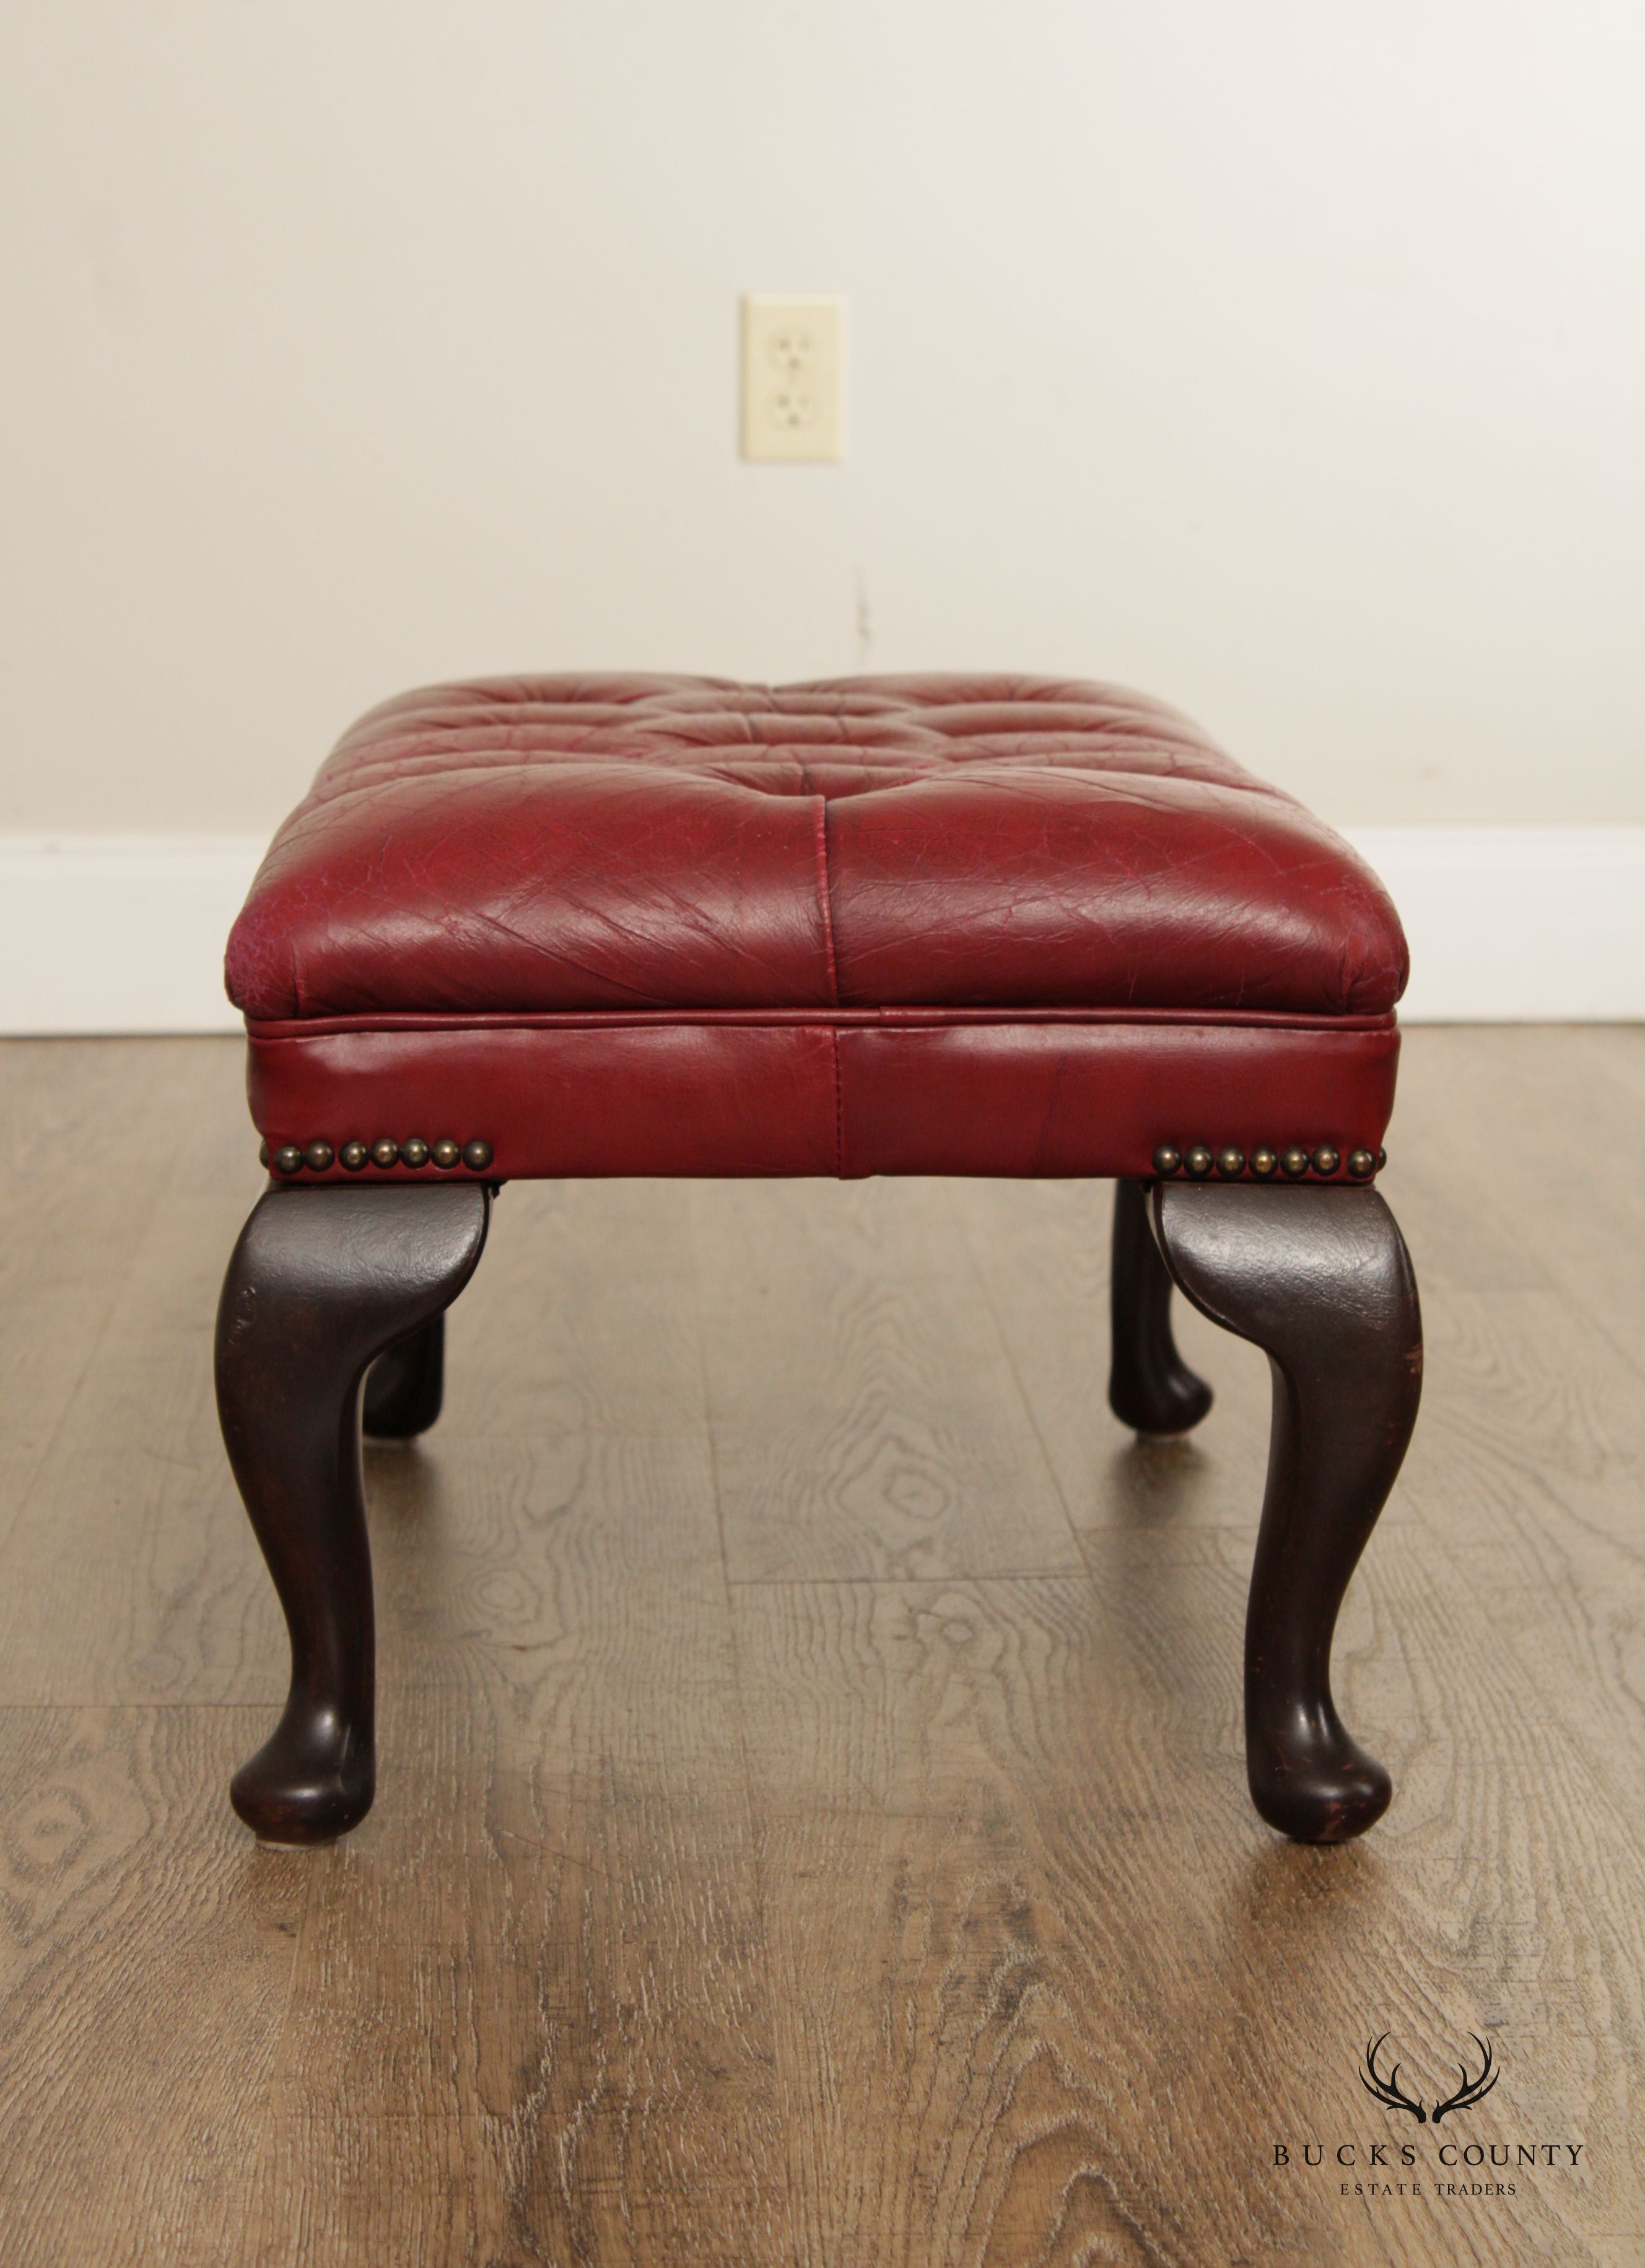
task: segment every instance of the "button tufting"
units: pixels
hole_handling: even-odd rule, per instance
[[[882,677],[770,688],[703,678],[586,676],[502,680],[431,688],[384,704],[348,733],[274,843],[229,944],[229,990],[253,1020],[387,1012],[937,1006],[1073,1006],[1381,1013],[1405,981],[1405,945],[1386,894],[1349,847],[1299,805],[1247,772],[1176,711],[1099,683],[1000,676]]]

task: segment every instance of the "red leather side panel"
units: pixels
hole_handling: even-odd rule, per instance
[[[1399,1037],[1391,1018],[1214,1020],[1046,1012],[1007,1020],[966,1012],[819,1016],[800,1012],[784,1018],[573,1015],[446,1023],[437,1017],[251,1026],[247,1082],[253,1118],[272,1148],[316,1140],[485,1139],[494,1152],[484,1179],[629,1175],[739,1176],[921,1174],[1110,1177],[1147,1175],[1156,1145],[1378,1147],[1391,1108]]]
[[[350,1138],[487,1139],[495,1152],[485,1179],[668,1174],[737,1177],[832,1174],[836,1165],[837,1107],[832,1032],[825,1026],[580,1019],[557,1022],[347,1031],[279,1037],[250,1031],[247,1087],[253,1118],[271,1145],[322,1137],[337,1147]],[[358,1179],[412,1178],[400,1167],[386,1176],[369,1166]],[[336,1166],[325,1178],[350,1178]]]
[[[1292,1144],[1377,1150],[1392,1109],[1398,1033],[1390,1027],[1323,1035],[1270,1025],[1135,1024],[976,1024],[924,1029],[857,1028],[839,1034],[845,1174],[932,1174],[1016,1177],[1146,1176],[1159,1145],[1283,1149]]]

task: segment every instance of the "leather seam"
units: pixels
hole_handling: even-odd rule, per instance
[[[839,1042],[840,1034],[838,1025],[832,1025],[830,1030],[835,1094],[835,1178],[844,1178],[844,1126],[843,1086]]]
[[[814,836],[820,906],[832,1005],[841,1005],[832,920],[827,841],[827,801],[819,795],[814,804],[815,821]]]
[[[466,756],[448,765],[416,773],[404,772],[405,757],[397,755],[358,769],[376,775],[362,781],[347,773],[335,784],[326,777],[331,758],[279,833],[283,836],[300,820],[357,797],[372,795],[409,778],[439,783],[477,770],[533,773],[551,770],[556,763],[579,763],[593,768],[632,768],[714,784],[753,795],[768,795],[771,791],[741,781],[721,780],[707,767],[716,760],[669,763],[653,755],[631,755],[603,752],[594,755],[557,751],[521,761],[517,753],[498,752],[498,761],[477,765]],[[1131,770],[1100,763],[1089,765],[1048,763],[1038,768],[1079,775],[1102,784],[1155,785],[1186,779],[1189,784],[1255,794],[1302,813],[1309,809],[1288,793],[1259,778],[1203,778],[1194,774]],[[918,759],[931,767],[913,780],[897,781],[890,788],[862,789],[842,800],[857,800],[859,796],[897,792],[990,762],[989,758],[933,755]],[[1034,757],[1003,757],[992,761],[1013,769],[1035,770]],[[729,756],[718,760],[731,766],[745,760]],[[772,756],[771,762],[796,760]]]
[[[832,922],[827,841],[827,799],[818,794],[814,804],[815,822],[814,832],[820,906],[832,1005],[837,1008],[841,1004]],[[844,1178],[844,1112],[838,1024],[829,1025],[835,1101],[835,1176]]]
[[[1302,1012],[984,1006],[852,1008],[842,1005],[835,1008],[645,1009],[642,1010],[483,1011],[443,1015],[428,1012],[381,1011],[279,1019],[245,1018],[247,1036],[261,1045],[304,1044],[318,1040],[372,1035],[408,1038],[521,1031],[824,1027],[831,1029],[1121,1028],[1280,1034],[1325,1042],[1395,1033],[1400,1027],[1394,1011],[1339,1014]]]

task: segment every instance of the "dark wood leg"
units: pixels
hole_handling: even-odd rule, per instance
[[[375,1357],[437,1318],[472,1275],[485,1239],[491,1195],[483,1184],[271,1189],[258,1203],[240,1237],[226,1274],[216,1329],[219,1418],[232,1468],[284,1612],[291,1640],[291,1686],[274,1734],[237,1773],[230,1791],[236,1812],[265,1840],[301,1845],[329,1840],[359,1822],[374,1794],[374,1631],[359,1445],[360,1381]]]
[[[1169,1315],[1173,1285],[1148,1222],[1145,1185],[1124,1179],[1116,1184],[1110,1280],[1110,1366],[1108,1399],[1117,1418],[1142,1434],[1182,1434],[1201,1422],[1213,1399],[1210,1387],[1183,1361],[1175,1344]]]
[[[362,1406],[362,1425],[365,1434],[380,1439],[410,1439],[430,1429],[439,1417],[443,1401],[445,1324],[443,1313],[385,1351],[373,1364],[365,1377]]]
[[[1162,1250],[1178,1286],[1212,1320],[1262,1347],[1270,1357],[1274,1397],[1269,1469],[1246,1621],[1245,1697],[1248,1771],[1253,1801],[1269,1823],[1298,1840],[1334,1843],[1360,1834],[1382,1815],[1392,1792],[1388,1772],[1346,1732],[1331,1699],[1328,1667],[1336,1618],[1347,1585],[1401,1465],[1421,1393],[1422,1339],[1416,1286],[1405,1242],[1382,1197],[1369,1189],[1163,1183],[1154,1189],[1153,1219]]]

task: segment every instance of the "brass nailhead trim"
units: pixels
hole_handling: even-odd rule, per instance
[[[446,1172],[461,1165],[478,1174],[492,1164],[494,1151],[491,1143],[476,1137],[463,1144],[446,1137],[431,1145],[420,1137],[410,1137],[402,1143],[383,1136],[369,1145],[352,1138],[335,1149],[324,1138],[316,1138],[302,1146],[287,1143],[271,1154],[266,1139],[260,1144],[259,1157],[263,1166],[285,1177],[294,1176],[306,1168],[317,1174],[328,1173],[335,1162],[350,1173],[358,1173],[369,1163],[386,1172],[399,1164],[415,1170],[432,1163]]]
[[[1173,1144],[1162,1144],[1152,1152],[1152,1169],[1160,1178],[1171,1178],[1184,1168],[1191,1179],[1204,1180],[1214,1170],[1221,1179],[1231,1181],[1249,1175],[1266,1181],[1280,1171],[1295,1181],[1309,1174],[1327,1180],[1336,1176],[1346,1160],[1334,1146],[1324,1143],[1311,1152],[1296,1143],[1279,1153],[1265,1144],[1253,1149],[1248,1158],[1236,1145],[1229,1145],[1214,1151],[1201,1142],[1180,1150]],[[1349,1153],[1346,1161],[1348,1174],[1356,1181],[1366,1181],[1385,1167],[1388,1156],[1384,1148],[1375,1153],[1359,1147]]]
[[[286,1144],[271,1155],[266,1139],[259,1144],[259,1160],[263,1166],[288,1177],[306,1167],[316,1174],[327,1172],[335,1161],[350,1172],[359,1172],[369,1161],[386,1172],[398,1163],[417,1170],[431,1161],[444,1172],[463,1164],[473,1173],[483,1173],[493,1163],[493,1145],[477,1137],[463,1144],[445,1137],[431,1145],[415,1135],[402,1144],[384,1136],[368,1145],[351,1138],[334,1152],[331,1144],[318,1137],[305,1147]],[[1181,1150],[1172,1144],[1162,1144],[1152,1152],[1153,1171],[1162,1179],[1185,1169],[1191,1179],[1204,1180],[1214,1170],[1223,1180],[1236,1180],[1247,1174],[1266,1181],[1279,1169],[1294,1180],[1311,1173],[1325,1180],[1335,1176],[1346,1161],[1331,1144],[1322,1145],[1310,1154],[1302,1145],[1292,1145],[1278,1154],[1265,1144],[1254,1148],[1248,1157],[1232,1144],[1214,1152],[1202,1142]],[[1367,1181],[1387,1166],[1387,1151],[1356,1148],[1346,1159],[1347,1173],[1354,1181]]]

